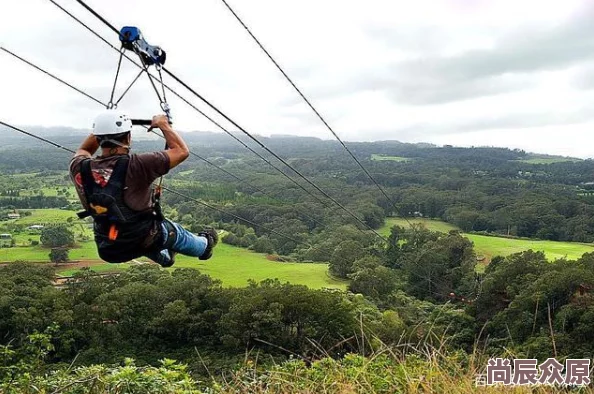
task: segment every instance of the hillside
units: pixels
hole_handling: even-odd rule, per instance
[[[205,134],[190,137],[191,148],[227,172],[220,171],[193,157],[165,177],[165,184],[175,192],[164,193],[164,214],[196,233],[209,224],[225,235],[213,258],[205,263],[180,256],[174,269],[161,269],[154,264],[107,265],[97,262],[89,223],[74,218],[80,207],[65,169],[70,155],[44,147],[17,143],[0,154],[0,233],[8,235],[0,252],[0,295],[0,328],[2,352],[0,383],[8,384],[18,369],[20,387],[84,387],[84,382],[111,387],[126,379],[185,385],[182,390],[218,390],[222,392],[284,392],[415,392],[439,386],[439,391],[472,392],[475,374],[483,370],[489,357],[515,354],[544,361],[555,354],[560,361],[593,353],[588,316],[592,311],[594,219],[594,207],[590,192],[594,162],[542,157],[540,162],[526,152],[495,148],[460,148],[390,142],[349,144],[389,195],[389,202],[333,142],[284,136],[265,139],[267,144],[340,203],[343,209],[305,187],[305,191],[275,170],[221,137]],[[68,240],[58,248],[72,261],[91,266],[91,270],[76,266],[47,264],[56,233]],[[159,148],[154,141],[135,143],[137,151]],[[74,276],[56,288],[56,274]],[[63,144],[75,144],[75,136],[61,136]],[[92,270],[118,273],[110,276],[95,275]],[[427,226],[409,226],[404,218]],[[172,363],[163,359],[174,359],[188,368]],[[33,266],[16,260],[38,261]],[[156,381],[158,376],[178,377]]]

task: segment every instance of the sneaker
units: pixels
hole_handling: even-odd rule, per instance
[[[177,252],[174,251],[170,249],[168,251],[170,256],[170,260],[168,266],[172,266],[175,262],[175,257],[177,253]]]
[[[167,267],[171,267],[175,262],[175,257],[177,253],[178,252],[172,251],[174,250],[167,249],[168,259],[165,261],[161,260],[159,263],[161,266],[167,268]]]
[[[207,246],[203,254],[198,258],[201,260],[209,260],[212,256],[214,247],[218,244],[218,234],[214,228],[208,228],[198,233],[198,236],[202,236],[206,238],[208,242]]]

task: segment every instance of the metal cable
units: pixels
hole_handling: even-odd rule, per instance
[[[169,192],[185,198],[189,200],[232,217],[260,228],[269,233],[274,234],[301,245],[305,245],[311,248],[314,247],[308,243],[298,240],[275,230],[267,228],[267,227],[256,223],[242,217],[209,204],[202,201],[179,192],[173,189],[163,186],[163,189]],[[18,132],[42,141],[73,154],[77,153],[76,152],[52,141],[38,136],[32,133],[28,132],[6,122],[0,121],[0,125],[2,125],[12,129]]]
[[[302,190],[308,195],[312,197],[317,201],[324,205],[327,203],[325,202],[305,188],[288,175],[282,170],[252,148],[247,145],[231,132],[179,94],[167,85],[163,84],[165,88],[203,116],[228,135],[254,154]],[[49,1],[90,32],[115,51],[119,53],[120,51],[106,39],[96,32],[74,15],[59,4],[53,0],[47,0]],[[138,68],[143,69],[143,67],[130,57],[124,53],[124,57]],[[156,79],[153,75],[149,73],[150,77]]]
[[[226,0],[221,0],[226,7],[251,37],[289,83],[320,120],[338,141],[368,177],[375,185],[396,210],[398,209],[395,202],[390,198],[384,189],[375,179],[371,174],[337,134],[325,119],[313,105],[310,101],[298,87],[279,64],[272,56],[228,3]],[[403,217],[411,227],[412,227],[412,223],[405,217]]]
[[[82,94],[90,99],[103,106],[107,105],[106,104],[80,89],[51,73],[4,48],[0,47],[4,51],[15,57],[17,59],[32,67],[59,82]],[[203,157],[191,151],[190,154],[212,166],[224,173],[243,183],[247,184],[251,189],[259,192],[275,200],[280,201],[276,197],[257,187],[247,180],[240,177],[223,168]],[[324,224],[303,212],[296,211],[308,219],[323,227]],[[151,131],[154,134],[161,138],[165,139],[161,134]],[[141,70],[139,76],[143,74],[145,70]]]
[[[123,56],[124,49],[123,46],[120,50],[120,54],[118,62],[117,68],[113,85],[111,93],[109,103],[108,101],[107,107],[108,109],[113,108],[113,102],[114,96],[121,67]]]
[[[205,98],[187,84],[166,67],[162,67],[163,71],[213,110],[246,135],[263,149],[273,156],[319,192],[343,210],[363,226],[369,229],[379,238],[387,243],[387,239],[372,228],[355,214],[346,208],[339,202],[319,187],[319,186],[309,179],[270,149],[246,130],[224,113],[220,109]],[[113,31],[119,35],[119,31],[105,19],[95,11],[82,0],[75,0],[100,20]]]

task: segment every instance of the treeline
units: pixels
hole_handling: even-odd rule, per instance
[[[32,209],[55,208],[60,208],[69,206],[69,202],[65,197],[59,196],[29,196],[27,197],[0,197],[0,208],[9,209]]]
[[[52,349],[48,360],[53,363],[68,363],[76,357],[79,364],[117,362],[126,357],[133,357],[144,363],[154,363],[165,357],[191,361],[200,369],[196,354],[196,348],[208,358],[211,372],[227,370],[248,351],[255,350],[283,359],[290,353],[313,357],[333,355],[358,349],[356,335],[376,335],[388,342],[395,342],[408,328],[397,312],[381,310],[363,297],[332,290],[313,290],[303,286],[284,284],[271,280],[241,288],[222,288],[220,283],[192,269],[180,269],[170,272],[151,266],[134,267],[117,276],[99,277],[85,270],[61,291],[52,285],[54,273],[50,267],[19,263],[0,267],[0,344],[26,349],[30,333],[43,332],[52,326]],[[445,322],[435,306],[427,304],[422,326],[444,334],[451,322]],[[446,307],[445,315],[456,315],[452,307]],[[398,300],[408,303],[408,297],[401,293]],[[405,315],[415,316],[411,308]],[[410,335],[417,336],[412,329]]]
[[[51,267],[16,263],[0,268],[0,344],[26,348],[29,335],[56,325],[52,338],[51,363],[69,363],[76,355],[79,363],[112,363],[131,356],[143,363],[155,363],[164,357],[188,360],[199,371],[201,363],[195,356],[197,350],[206,357],[209,368],[221,371],[228,369],[248,350],[270,355],[278,360],[292,353],[313,358],[329,355],[337,356],[349,351],[371,352],[378,343],[392,345],[421,342],[469,352],[478,344],[490,354],[512,351],[533,358],[545,359],[552,354],[554,341],[559,356],[579,358],[594,351],[591,336],[594,324],[588,317],[594,312],[594,254],[586,255],[576,262],[546,260],[543,254],[529,251],[494,260],[483,275],[474,274],[475,259],[471,244],[457,233],[441,234],[419,229],[394,228],[388,249],[379,249],[370,244],[357,244],[353,240],[342,241],[331,257],[331,269],[334,275],[350,278],[349,293],[333,290],[315,290],[270,280],[243,288],[225,288],[218,282],[192,269],[162,270],[155,266],[137,266],[116,276],[100,277],[85,270],[60,291],[51,284],[54,274]],[[377,338],[362,349],[360,337]]]
[[[389,202],[337,143],[309,138],[264,138],[265,142],[339,202],[372,228],[378,228],[387,216],[394,215],[404,217],[421,216],[441,219],[459,226],[463,230],[552,240],[594,242],[594,199],[585,193],[594,179],[594,163],[590,160],[549,164],[532,164],[520,161],[529,157],[524,151],[498,148],[469,148],[437,147],[425,144],[404,144],[396,142],[354,143],[348,144],[390,196]],[[312,188],[310,195],[266,164],[218,135],[189,135],[192,149],[200,152],[218,165],[253,184],[251,186],[213,168],[193,157],[172,172],[170,186],[194,198],[205,200],[217,207],[279,232],[286,222],[288,232],[295,232],[297,239],[307,238],[309,242],[321,231],[333,231],[339,226],[358,223]],[[248,224],[234,217],[207,209],[183,197],[165,193],[165,201],[174,217],[176,211],[188,211],[174,218],[181,221],[184,215],[191,214],[186,223],[197,226],[216,222]],[[35,150],[16,148],[5,152],[3,160],[11,161],[21,172],[35,170],[40,154]],[[60,167],[65,173],[69,157],[55,154],[42,157],[48,162],[44,169]],[[11,193],[17,182],[31,184],[35,179],[17,180],[1,177],[0,192]],[[298,253],[298,247],[272,241],[277,252],[283,254]],[[408,158],[406,162],[380,161],[371,160],[373,153]],[[137,145],[142,149],[162,149],[158,143],[142,142]],[[55,207],[59,201],[48,200],[44,207]],[[234,240],[235,244],[246,245],[248,240]],[[0,204],[17,203],[18,198]],[[263,235],[258,228],[254,228],[259,238]],[[68,181],[67,177],[59,180],[61,185]],[[48,147],[47,152],[56,151]]]

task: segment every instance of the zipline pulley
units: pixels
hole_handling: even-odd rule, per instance
[[[170,108],[167,102],[161,70],[166,60],[166,52],[160,47],[149,44],[143,36],[139,28],[132,26],[125,26],[120,30],[119,37],[121,44],[120,55],[114,82],[109,102],[106,109],[115,109],[130,89],[143,73],[145,72],[159,100],[161,109],[164,111],[170,123],[172,123],[172,117]],[[142,69],[129,86],[124,91],[120,97],[114,102],[114,96],[117,84],[122,61],[124,54],[127,50],[135,53],[139,58],[142,65]],[[149,71],[150,66],[154,66],[158,73],[159,81],[161,87],[160,92],[155,83],[154,78]]]
[[[127,26],[121,29],[119,36],[123,48],[129,50],[133,51],[142,58],[144,65],[149,66],[154,65],[159,68],[164,65],[166,58],[166,52],[159,47],[150,45],[144,38],[140,30],[137,27]]]

